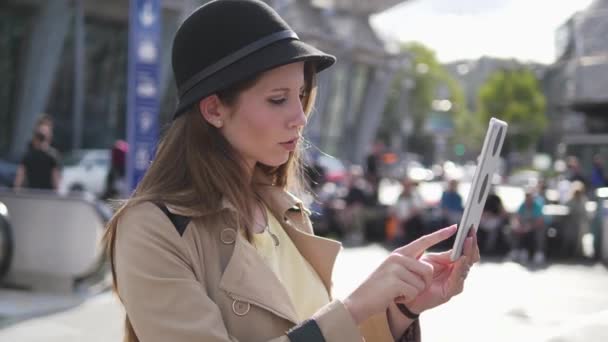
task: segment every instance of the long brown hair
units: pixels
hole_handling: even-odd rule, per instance
[[[117,281],[114,264],[114,251],[118,221],[127,209],[141,202],[161,202],[206,213],[210,213],[218,210],[222,197],[232,204],[240,215],[239,220],[249,226],[253,220],[255,194],[245,175],[246,170],[241,158],[219,131],[202,118],[197,104],[191,110],[175,119],[166,130],[158,145],[156,154],[143,178],[137,186],[132,196],[123,203],[108,223],[102,241],[111,265],[114,291],[119,295],[117,289]],[[257,166],[271,178],[274,185],[299,193],[303,188],[300,148],[289,155],[288,162],[278,167]],[[316,93],[316,72],[314,64],[306,62],[304,66],[305,95],[302,101],[304,111],[308,115],[312,110]],[[222,102],[228,105],[236,105],[241,93],[254,86],[261,76],[261,74],[216,93]],[[125,322],[125,342],[139,342],[127,315]]]

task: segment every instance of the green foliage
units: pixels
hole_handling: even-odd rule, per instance
[[[472,113],[465,110],[454,116],[455,124],[455,133],[451,140],[452,144],[462,144],[465,148],[465,153],[462,159],[466,160],[475,159],[481,151],[484,136],[487,125],[487,121],[485,122],[480,118],[478,113]]]
[[[428,147],[432,147],[432,137],[424,132],[425,121],[433,110],[432,105],[433,101],[445,96],[452,102],[452,108],[448,111],[453,118],[456,126],[457,117],[464,115],[466,108],[464,93],[460,85],[437,60],[435,52],[417,41],[401,45],[401,51],[412,56],[411,67],[407,70],[401,70],[397,73],[384,111],[378,137],[388,143],[389,137],[395,134],[400,134],[401,124],[405,115],[411,115],[413,126],[412,133],[409,137],[408,150],[423,154],[430,152]],[[407,113],[399,113],[399,102],[403,94],[403,81],[406,77],[410,79],[413,87],[410,91],[408,102]],[[420,142],[425,142],[421,146]],[[448,91],[439,91],[443,89]]]
[[[500,70],[491,75],[480,89],[478,94],[479,110],[479,119],[483,122],[487,122],[493,116],[507,121],[510,125],[508,138],[511,147],[519,151],[523,151],[533,146],[541,136],[547,124],[545,113],[545,98],[536,77],[532,71],[524,69],[516,70]]]
[[[452,78],[444,67],[438,61],[434,51],[420,43],[414,42],[403,45],[402,49],[413,55],[413,68],[412,72],[415,86],[412,91],[411,102],[411,108],[414,121],[414,128],[415,132],[421,131],[424,125],[425,120],[432,109],[432,101],[439,98],[438,89],[442,87],[447,87],[449,99],[453,103],[452,112],[458,111],[463,108],[464,100],[463,92],[457,81]]]

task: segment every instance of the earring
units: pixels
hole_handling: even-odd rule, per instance
[[[219,128],[223,126],[223,121],[218,119],[218,120],[215,121],[217,129],[218,128]]]

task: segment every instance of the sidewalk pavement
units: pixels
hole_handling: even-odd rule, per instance
[[[61,312],[24,321],[7,327],[0,331],[0,341],[31,342],[104,342],[114,341],[118,342],[122,341],[122,319],[124,319],[124,312],[112,294],[108,291],[89,299],[77,306]]]
[[[603,342],[608,341],[608,273],[604,265],[575,265],[553,264],[543,269],[533,270],[514,263],[484,262],[474,267],[468,279],[465,292],[445,305],[420,315],[424,341],[511,342]],[[0,341],[39,342],[82,342],[121,341],[123,313],[122,309],[113,295],[106,291],[85,300],[80,304],[74,298],[63,301],[57,298],[55,304],[59,303],[74,307],[61,312],[23,321],[6,326],[0,330]],[[372,246],[345,249],[336,262],[334,294],[339,298],[343,298],[359,284],[389,253],[379,246]],[[6,290],[0,290],[0,315],[6,315],[6,306],[12,304],[5,297]],[[45,301],[32,297],[18,303],[30,303],[44,308]]]

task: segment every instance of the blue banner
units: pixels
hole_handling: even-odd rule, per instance
[[[127,130],[127,138],[129,145],[129,150],[127,156],[127,183],[129,192],[133,191],[145,173],[154,153],[158,138],[158,121],[160,106],[160,51],[161,9],[160,0],[130,0],[129,38],[128,57]]]

